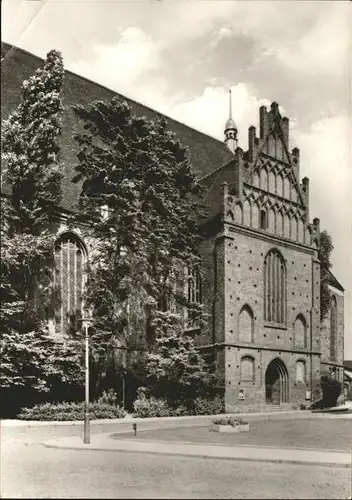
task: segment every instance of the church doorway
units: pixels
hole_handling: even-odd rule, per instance
[[[266,403],[279,405],[282,403],[288,402],[289,396],[289,381],[288,372],[286,367],[284,363],[278,357],[270,362],[267,368],[265,376],[266,399]]]

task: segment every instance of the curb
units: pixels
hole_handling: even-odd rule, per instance
[[[106,446],[102,445],[85,445],[81,442],[76,445],[64,444],[56,439],[42,443],[43,446],[48,448],[63,449],[75,451],[94,451],[136,453],[145,453],[155,455],[180,456],[184,457],[235,461],[258,462],[282,464],[310,465],[339,468],[349,468],[351,464],[350,454],[343,452],[321,452],[321,450],[314,450],[313,453],[324,455],[333,455],[330,460],[317,460],[304,458],[300,459],[287,457],[275,458],[267,455],[275,453],[279,454],[283,452],[290,453],[299,451],[303,454],[309,455],[309,450],[298,450],[280,449],[261,447],[251,447],[249,455],[248,452],[248,447],[236,447],[231,449],[231,455],[225,447],[208,445],[207,451],[201,450],[197,451],[198,446],[183,444],[184,450],[180,450],[174,445],[168,442],[167,447],[160,446],[159,442],[134,442],[135,447],[129,448],[128,441],[114,441],[115,447]],[[249,456],[255,450],[259,454],[268,456]],[[339,455],[339,460],[336,460],[336,455]],[[103,438],[108,439],[107,434]]]

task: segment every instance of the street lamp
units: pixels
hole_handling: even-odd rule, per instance
[[[89,407],[89,325],[94,319],[90,317],[84,317],[80,319],[85,329],[85,393],[84,416],[84,436],[83,440],[84,444],[90,444],[90,430]]]

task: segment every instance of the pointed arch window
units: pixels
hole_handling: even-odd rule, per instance
[[[267,172],[265,168],[263,168],[260,172],[260,188],[263,190],[267,191],[268,189],[268,176]]]
[[[285,238],[289,238],[290,236],[290,225],[291,223],[290,218],[290,214],[286,213],[284,216],[284,236]]]
[[[246,200],[243,205],[243,225],[248,226],[250,226],[251,212],[251,205],[249,200]]]
[[[75,234],[70,232],[66,232],[59,237],[55,244],[55,252],[54,256],[55,266],[54,273],[55,303],[54,307],[55,313],[55,321],[56,331],[66,335],[72,328],[76,330],[78,328],[77,319],[83,315],[83,292],[86,274],[85,270],[87,259],[87,252],[84,244],[80,238]]]
[[[307,346],[307,324],[305,319],[303,315],[299,314],[296,318],[294,325],[294,344],[296,348],[306,348]]]
[[[259,187],[259,175],[257,171],[253,173],[252,178],[252,182],[253,186],[258,187]]]
[[[297,240],[298,232],[298,221],[296,216],[293,216],[291,220],[291,238],[296,241]]]
[[[268,228],[268,219],[267,212],[265,209],[261,209],[260,212],[260,229],[265,230]]]
[[[304,234],[305,236],[304,227],[304,223],[303,219],[300,219],[298,225],[298,240],[300,243],[304,243]]]
[[[279,174],[277,177],[276,182],[277,188],[276,186],[277,191],[277,195],[281,197],[283,196],[283,179],[281,175]]]
[[[269,211],[268,218],[268,229],[271,233],[275,233],[275,220],[276,216],[275,211],[272,207]]]
[[[330,306],[330,352],[331,360],[336,360],[337,352],[337,303],[336,298],[334,295],[331,299]]]
[[[304,360],[298,360],[296,363],[296,383],[301,383],[305,384],[306,382],[306,364]]]
[[[286,325],[286,269],[283,257],[277,250],[272,250],[265,256],[264,267],[264,317],[266,321],[282,325]]]
[[[276,232],[276,233],[278,236],[282,236],[283,234],[283,220],[284,220],[282,212],[278,212],[277,215]]]
[[[198,326],[198,322],[199,316],[196,310],[192,310],[192,306],[196,305],[200,305],[202,302],[202,289],[201,274],[199,266],[188,266],[187,269],[188,276],[187,277],[187,297],[190,308],[188,311],[188,327]]]
[[[237,203],[235,207],[235,219],[236,223],[241,224],[242,224],[242,213],[243,215],[242,207],[240,203]]]
[[[240,342],[247,342],[249,343],[254,341],[254,318],[252,310],[248,305],[242,307],[240,312],[238,322],[238,326],[239,338]]]
[[[291,185],[290,181],[288,177],[285,177],[284,180],[284,196],[286,199],[290,199],[291,197]]]
[[[240,378],[241,382],[254,382],[255,378],[255,359],[250,356],[245,356],[241,358],[240,369]]]
[[[276,190],[276,177],[274,172],[272,171],[270,171],[269,176],[269,192],[275,194]]]
[[[257,203],[253,203],[252,206],[252,211],[251,224],[253,228],[258,229],[258,228],[259,209]]]

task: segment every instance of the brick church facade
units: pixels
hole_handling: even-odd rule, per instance
[[[298,406],[320,398],[320,377],[326,373],[343,381],[344,289],[330,272],[331,307],[324,321],[320,322],[320,263],[318,258],[319,218],[309,219],[309,179],[300,179],[300,157],[298,148],[289,149],[289,120],[280,115],[278,104],[274,102],[269,110],[262,106],[259,111],[259,134],[253,126],[248,129],[248,151],[243,151],[237,144],[238,129],[231,115],[225,127],[225,142],[219,141],[171,119],[167,123],[183,145],[188,146],[193,169],[204,185],[209,213],[205,226],[207,236],[199,250],[202,260],[200,276],[191,278],[188,293],[192,300],[202,301],[207,318],[205,327],[186,328],[202,351],[213,356],[224,396],[226,411],[261,408],[266,405]],[[97,99],[110,100],[117,93],[66,70],[63,93],[63,132],[60,139],[61,159],[66,169],[63,189],[64,201],[59,210],[61,220],[56,229],[58,237],[55,250],[61,263],[73,277],[65,282],[63,290],[65,313],[82,304],[84,281],[84,265],[89,257],[91,243],[82,241],[79,231],[69,233],[65,225],[65,214],[71,211],[79,197],[81,186],[71,182],[75,160],[73,137],[80,127],[71,105],[86,104]],[[41,59],[23,50],[3,44],[1,117],[5,120],[18,104],[22,82],[44,63]],[[120,95],[129,104],[136,115],[154,119],[161,115],[155,111]],[[52,319],[59,328],[64,328],[64,315]]]

